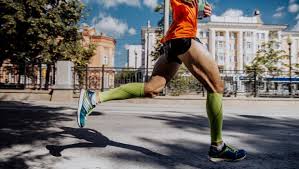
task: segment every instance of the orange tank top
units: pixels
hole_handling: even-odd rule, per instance
[[[198,5],[198,0],[190,0],[187,3],[188,0],[171,0],[172,11],[173,21],[166,35],[162,38],[161,42],[164,43],[169,40],[173,39],[184,38],[192,38],[196,37],[197,29],[197,25]]]

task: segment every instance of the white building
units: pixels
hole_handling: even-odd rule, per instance
[[[262,44],[271,40],[277,41],[275,48],[286,51],[286,54],[289,54],[288,38],[292,40],[291,53],[292,59],[292,63],[299,63],[299,32],[290,32],[286,31],[288,25],[278,25],[264,24],[261,18],[259,11],[256,11],[252,17],[246,17],[242,16],[240,17],[218,16],[211,16],[209,21],[204,23],[199,22],[198,26],[199,30],[197,35],[202,42],[206,44],[212,56],[216,61],[221,69],[228,70],[244,70],[245,66],[251,63],[251,62],[255,57],[257,51],[261,48]],[[228,75],[237,82],[237,86],[238,90],[244,90],[244,81],[243,83],[237,75]],[[288,64],[288,59],[285,59],[286,63]]]
[[[151,27],[149,20],[148,23],[147,27],[143,27],[141,31],[141,35],[142,53],[142,68],[147,68],[152,69],[155,63],[155,62],[151,56],[151,53],[155,50],[155,46],[157,41],[158,36],[162,33],[162,29],[157,27]]]
[[[212,55],[217,62],[220,68],[228,70],[243,70],[245,66],[251,62],[254,58],[257,52],[261,47],[262,43],[267,42],[270,40],[276,40],[281,43],[283,39],[282,33],[288,27],[285,25],[274,25],[264,24],[260,17],[259,12],[255,12],[255,16],[249,17],[244,17],[212,16],[209,22],[205,23],[199,23],[199,29],[198,36],[203,42],[207,44]],[[277,44],[277,48],[281,48],[281,45]]]
[[[127,48],[127,65],[125,65],[129,68],[135,68],[135,69],[143,67],[142,66],[142,45],[128,45]]]

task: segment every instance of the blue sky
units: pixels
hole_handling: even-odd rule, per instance
[[[155,13],[153,10],[157,3],[161,3],[163,0],[80,0],[85,4],[87,17],[81,23],[86,23],[90,26],[94,26],[98,32],[102,32],[117,39],[116,56],[116,66],[122,66],[126,63],[127,55],[125,48],[126,44],[140,44],[141,38],[140,31],[142,26],[146,26],[148,20],[150,20],[153,26],[156,26],[158,20],[162,17],[160,13]],[[285,24],[289,25],[289,30],[299,31],[299,0],[208,0],[208,2],[212,4],[214,8],[213,13],[215,15],[228,15],[247,16],[251,16],[255,9],[260,9],[264,23],[269,24]]]

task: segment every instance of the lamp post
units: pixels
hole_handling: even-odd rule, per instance
[[[165,36],[167,32],[169,27],[169,15],[170,1],[168,0],[164,0],[164,34]]]
[[[147,56],[146,63],[147,61],[146,66],[146,82],[148,82],[149,77],[148,76],[149,62],[149,35],[150,35],[149,31],[150,25],[150,21],[148,21],[147,32],[147,54],[146,58]]]
[[[287,42],[289,46],[289,95],[292,96],[292,59],[291,52],[292,40],[289,34],[287,41]]]
[[[137,52],[135,48],[134,52],[135,56],[135,69],[137,69]]]

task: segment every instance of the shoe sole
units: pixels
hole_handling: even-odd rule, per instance
[[[84,95],[85,94],[85,90],[83,89],[81,89],[80,94],[79,102],[78,103],[77,118],[77,122],[79,127],[82,128],[83,127],[80,122],[80,112],[82,107]]]
[[[239,159],[233,160],[220,158],[216,158],[210,157],[208,155],[208,159],[212,162],[216,163],[225,161],[228,162],[237,162],[242,160],[246,158],[246,154],[245,156]]]

